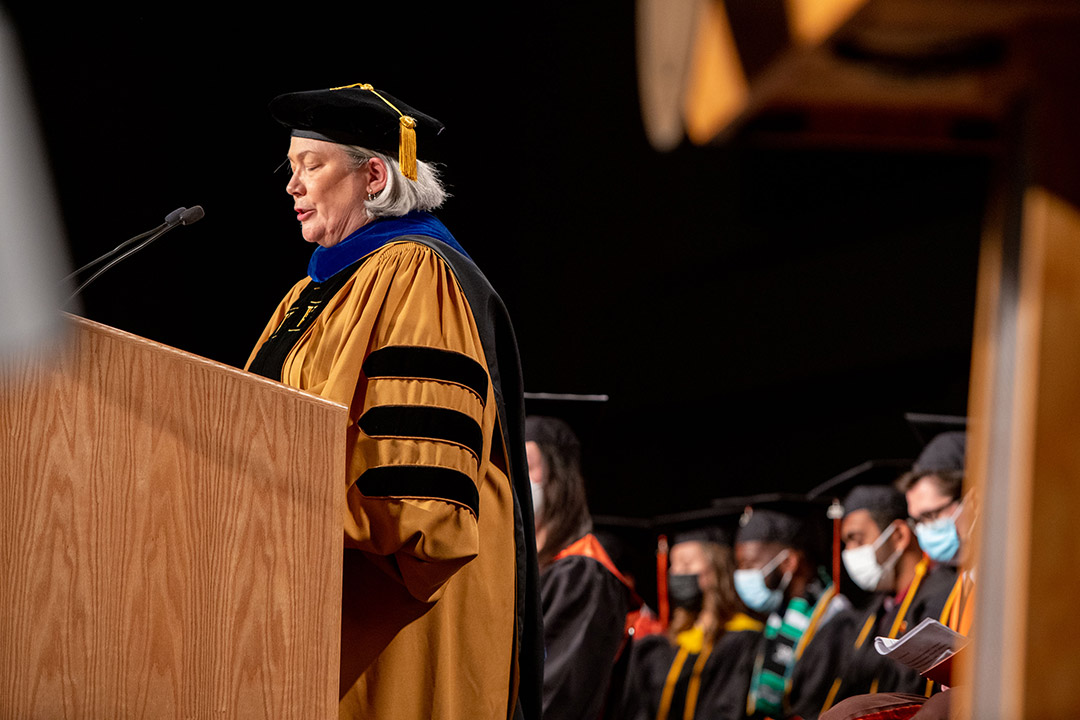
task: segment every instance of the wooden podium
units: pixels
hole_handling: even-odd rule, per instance
[[[82,319],[72,317],[69,341],[61,358],[0,364],[0,718],[337,718],[339,667],[346,408],[247,373]]]

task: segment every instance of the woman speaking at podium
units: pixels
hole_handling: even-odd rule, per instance
[[[271,115],[291,131],[288,191],[305,240],[317,245],[304,277],[282,299],[253,350],[246,369],[348,406],[347,447],[340,712],[341,718],[538,718],[542,665],[533,521],[524,451],[520,365],[510,323],[500,299],[447,228],[432,213],[447,196],[430,158],[443,124],[368,84],[285,94],[270,102]]]

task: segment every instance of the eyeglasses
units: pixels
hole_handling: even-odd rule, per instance
[[[960,503],[960,499],[952,499],[940,507],[926,511],[914,519],[917,524],[931,522],[940,518],[942,514],[954,505]]]

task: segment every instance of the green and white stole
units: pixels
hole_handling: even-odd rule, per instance
[[[763,644],[755,663],[747,701],[747,714],[752,716],[756,714],[779,717],[782,713],[786,688],[797,660],[796,649],[803,635],[811,625],[813,607],[806,598],[796,597],[789,602],[783,616],[776,613],[770,614],[765,627]]]

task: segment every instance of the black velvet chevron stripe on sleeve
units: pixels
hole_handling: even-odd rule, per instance
[[[407,437],[455,443],[466,447],[478,458],[482,457],[483,443],[482,427],[473,418],[461,412],[445,408],[417,405],[384,405],[370,408],[359,419],[358,426],[368,437]]]
[[[479,511],[479,494],[473,480],[461,472],[448,468],[429,466],[395,465],[370,468],[357,479],[356,487],[364,495],[370,497],[412,497],[433,498],[455,502],[469,508],[478,519]]]
[[[428,379],[456,383],[469,388],[478,395],[481,401],[487,403],[488,377],[485,367],[469,356],[458,352],[437,348],[418,346],[387,346],[370,353],[363,363],[362,369],[367,378],[394,377]]]

